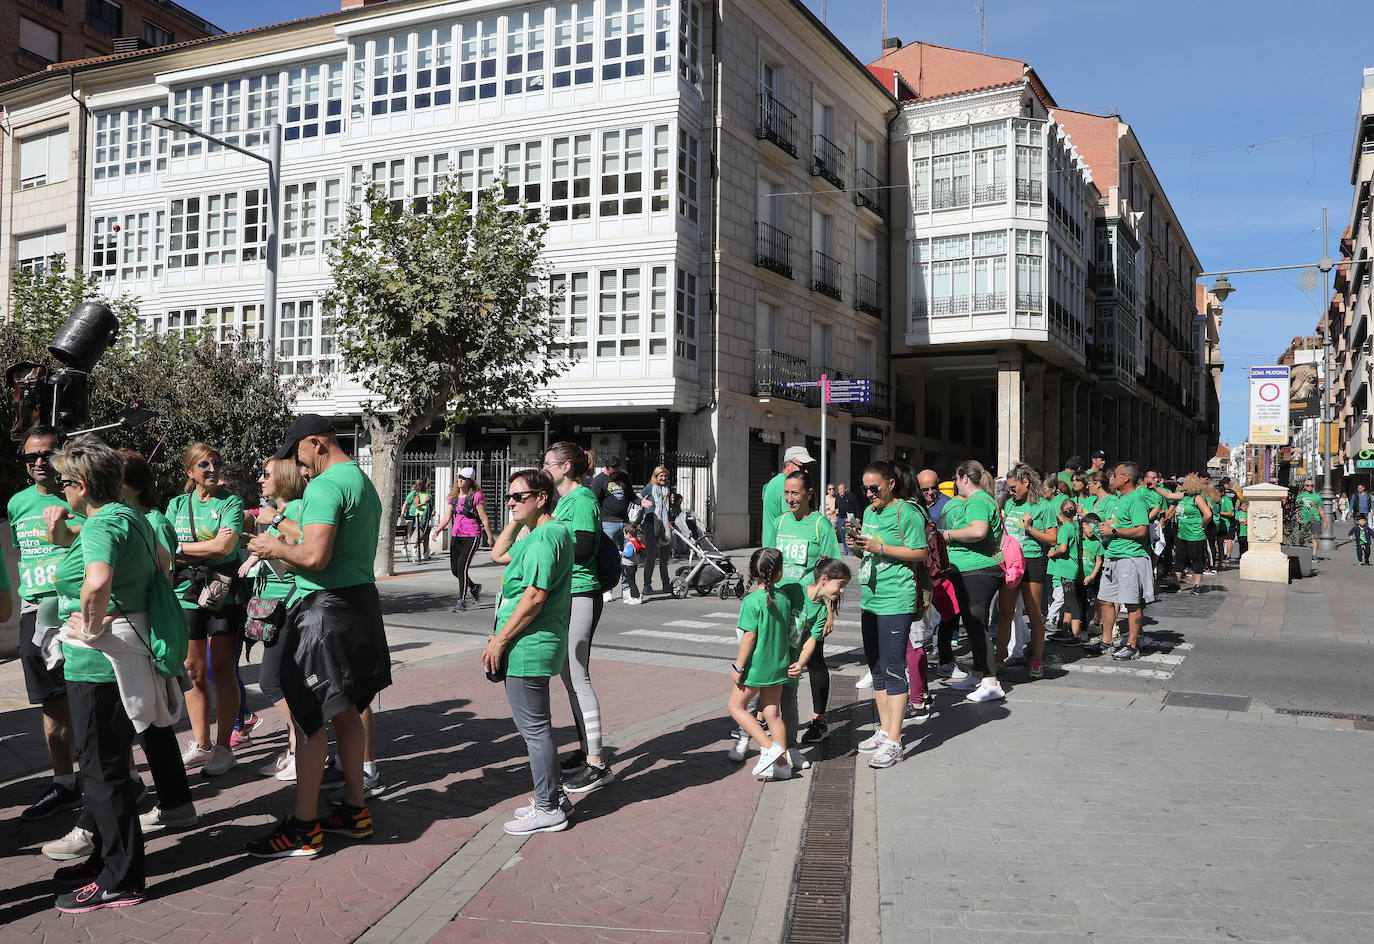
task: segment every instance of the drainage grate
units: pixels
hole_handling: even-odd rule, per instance
[[[1245,712],[1249,710],[1252,698],[1247,697],[1176,691],[1169,691],[1164,698],[1164,705],[1174,707],[1193,707],[1228,711]]]
[[[823,760],[813,766],[805,821],[789,896],[781,944],[846,944],[848,939],[853,815],[854,771],[852,756],[858,710],[867,703],[852,702],[836,711],[833,705],[828,715],[833,719],[830,736],[824,741]]]
[[[1351,721],[1360,724],[1374,726],[1374,716],[1364,714],[1294,708],[1288,707],[1276,707],[1274,712],[1295,716]]]

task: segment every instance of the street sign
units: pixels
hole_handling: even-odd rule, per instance
[[[1249,425],[1249,442],[1255,445],[1276,446],[1287,445],[1289,438],[1289,368],[1285,366],[1258,366],[1250,368]]]
[[[872,381],[865,379],[832,381],[829,385],[829,402],[850,403],[865,403],[871,401]]]
[[[1359,451],[1354,461],[1354,468],[1358,470],[1374,470],[1374,450],[1368,449]]]

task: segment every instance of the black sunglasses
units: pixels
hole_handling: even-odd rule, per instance
[[[79,480],[70,479],[59,477],[56,484],[57,484],[59,488],[64,490],[68,488],[77,486],[80,484]]]
[[[45,461],[50,462],[51,458],[54,454],[54,450],[44,450],[39,452],[27,453],[22,453],[23,459],[26,465],[33,465],[40,461]]]
[[[527,500],[533,495],[542,494],[542,490],[528,490],[524,491],[513,491],[509,493],[508,498],[510,501],[514,501],[518,503],[522,503]]]
[[[196,468],[200,470],[208,470],[212,468],[217,468],[222,466],[222,462],[219,460],[203,460],[196,463]]]
[[[875,485],[863,485],[862,488],[865,493],[870,494],[879,494],[881,491],[881,486]]]

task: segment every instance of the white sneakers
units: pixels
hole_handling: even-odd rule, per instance
[[[735,737],[735,742],[727,755],[730,760],[736,762],[743,762],[750,751],[752,740],[748,734],[741,732]]]
[[[238,761],[229,746],[217,745],[209,752],[210,756],[203,765],[203,772],[205,776],[219,776],[234,768]]]
[[[966,697],[966,701],[979,703],[1004,699],[1005,693],[995,677],[988,676]]]
[[[876,751],[886,742],[887,738],[885,733],[880,727],[873,735],[861,742],[857,747],[858,753],[872,753]]]
[[[64,861],[90,855],[94,850],[93,834],[80,827],[74,827],[68,834],[57,840],[48,843],[41,847],[42,854],[56,861]]]
[[[288,751],[277,770],[275,776],[276,779],[283,782],[294,782],[296,779],[296,761],[294,753]]]
[[[968,673],[959,667],[957,663],[938,664],[937,671],[937,677],[953,681],[960,680],[967,677]]]
[[[758,777],[771,769],[785,753],[785,747],[775,741],[771,746],[762,752],[759,759],[752,772],[753,776]]]
[[[872,672],[866,672],[864,676],[855,684],[855,688],[860,690],[867,689],[871,689],[873,686]]]
[[[200,747],[193,738],[188,743],[182,755],[183,764],[188,770],[205,764],[213,755],[212,750]]]
[[[186,829],[194,827],[198,822],[198,816],[193,802],[182,806],[165,810],[160,807],[155,807],[150,812],[140,815],[139,819],[142,831],[146,835],[166,829]]]
[[[639,605],[644,602],[642,597],[634,597],[628,594],[626,594],[623,601],[627,605]]]
[[[884,743],[871,753],[868,763],[869,767],[879,769],[891,767],[900,761],[902,757],[902,748],[899,743],[885,739]]]

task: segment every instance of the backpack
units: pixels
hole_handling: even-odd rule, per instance
[[[622,563],[620,551],[603,530],[599,535],[595,561],[595,569],[599,587],[603,593],[618,588],[622,578]]]
[[[951,571],[946,543],[940,530],[936,526],[927,509],[918,502],[917,506],[920,510],[925,520],[927,548],[927,556],[924,562],[925,569],[932,583],[941,580],[947,579]]]
[[[155,564],[148,585],[148,613],[149,639],[143,641],[153,659],[157,672],[167,679],[177,678],[183,671],[188,652],[189,632],[184,612],[170,582],[159,566],[156,551],[144,538],[144,542]]]

